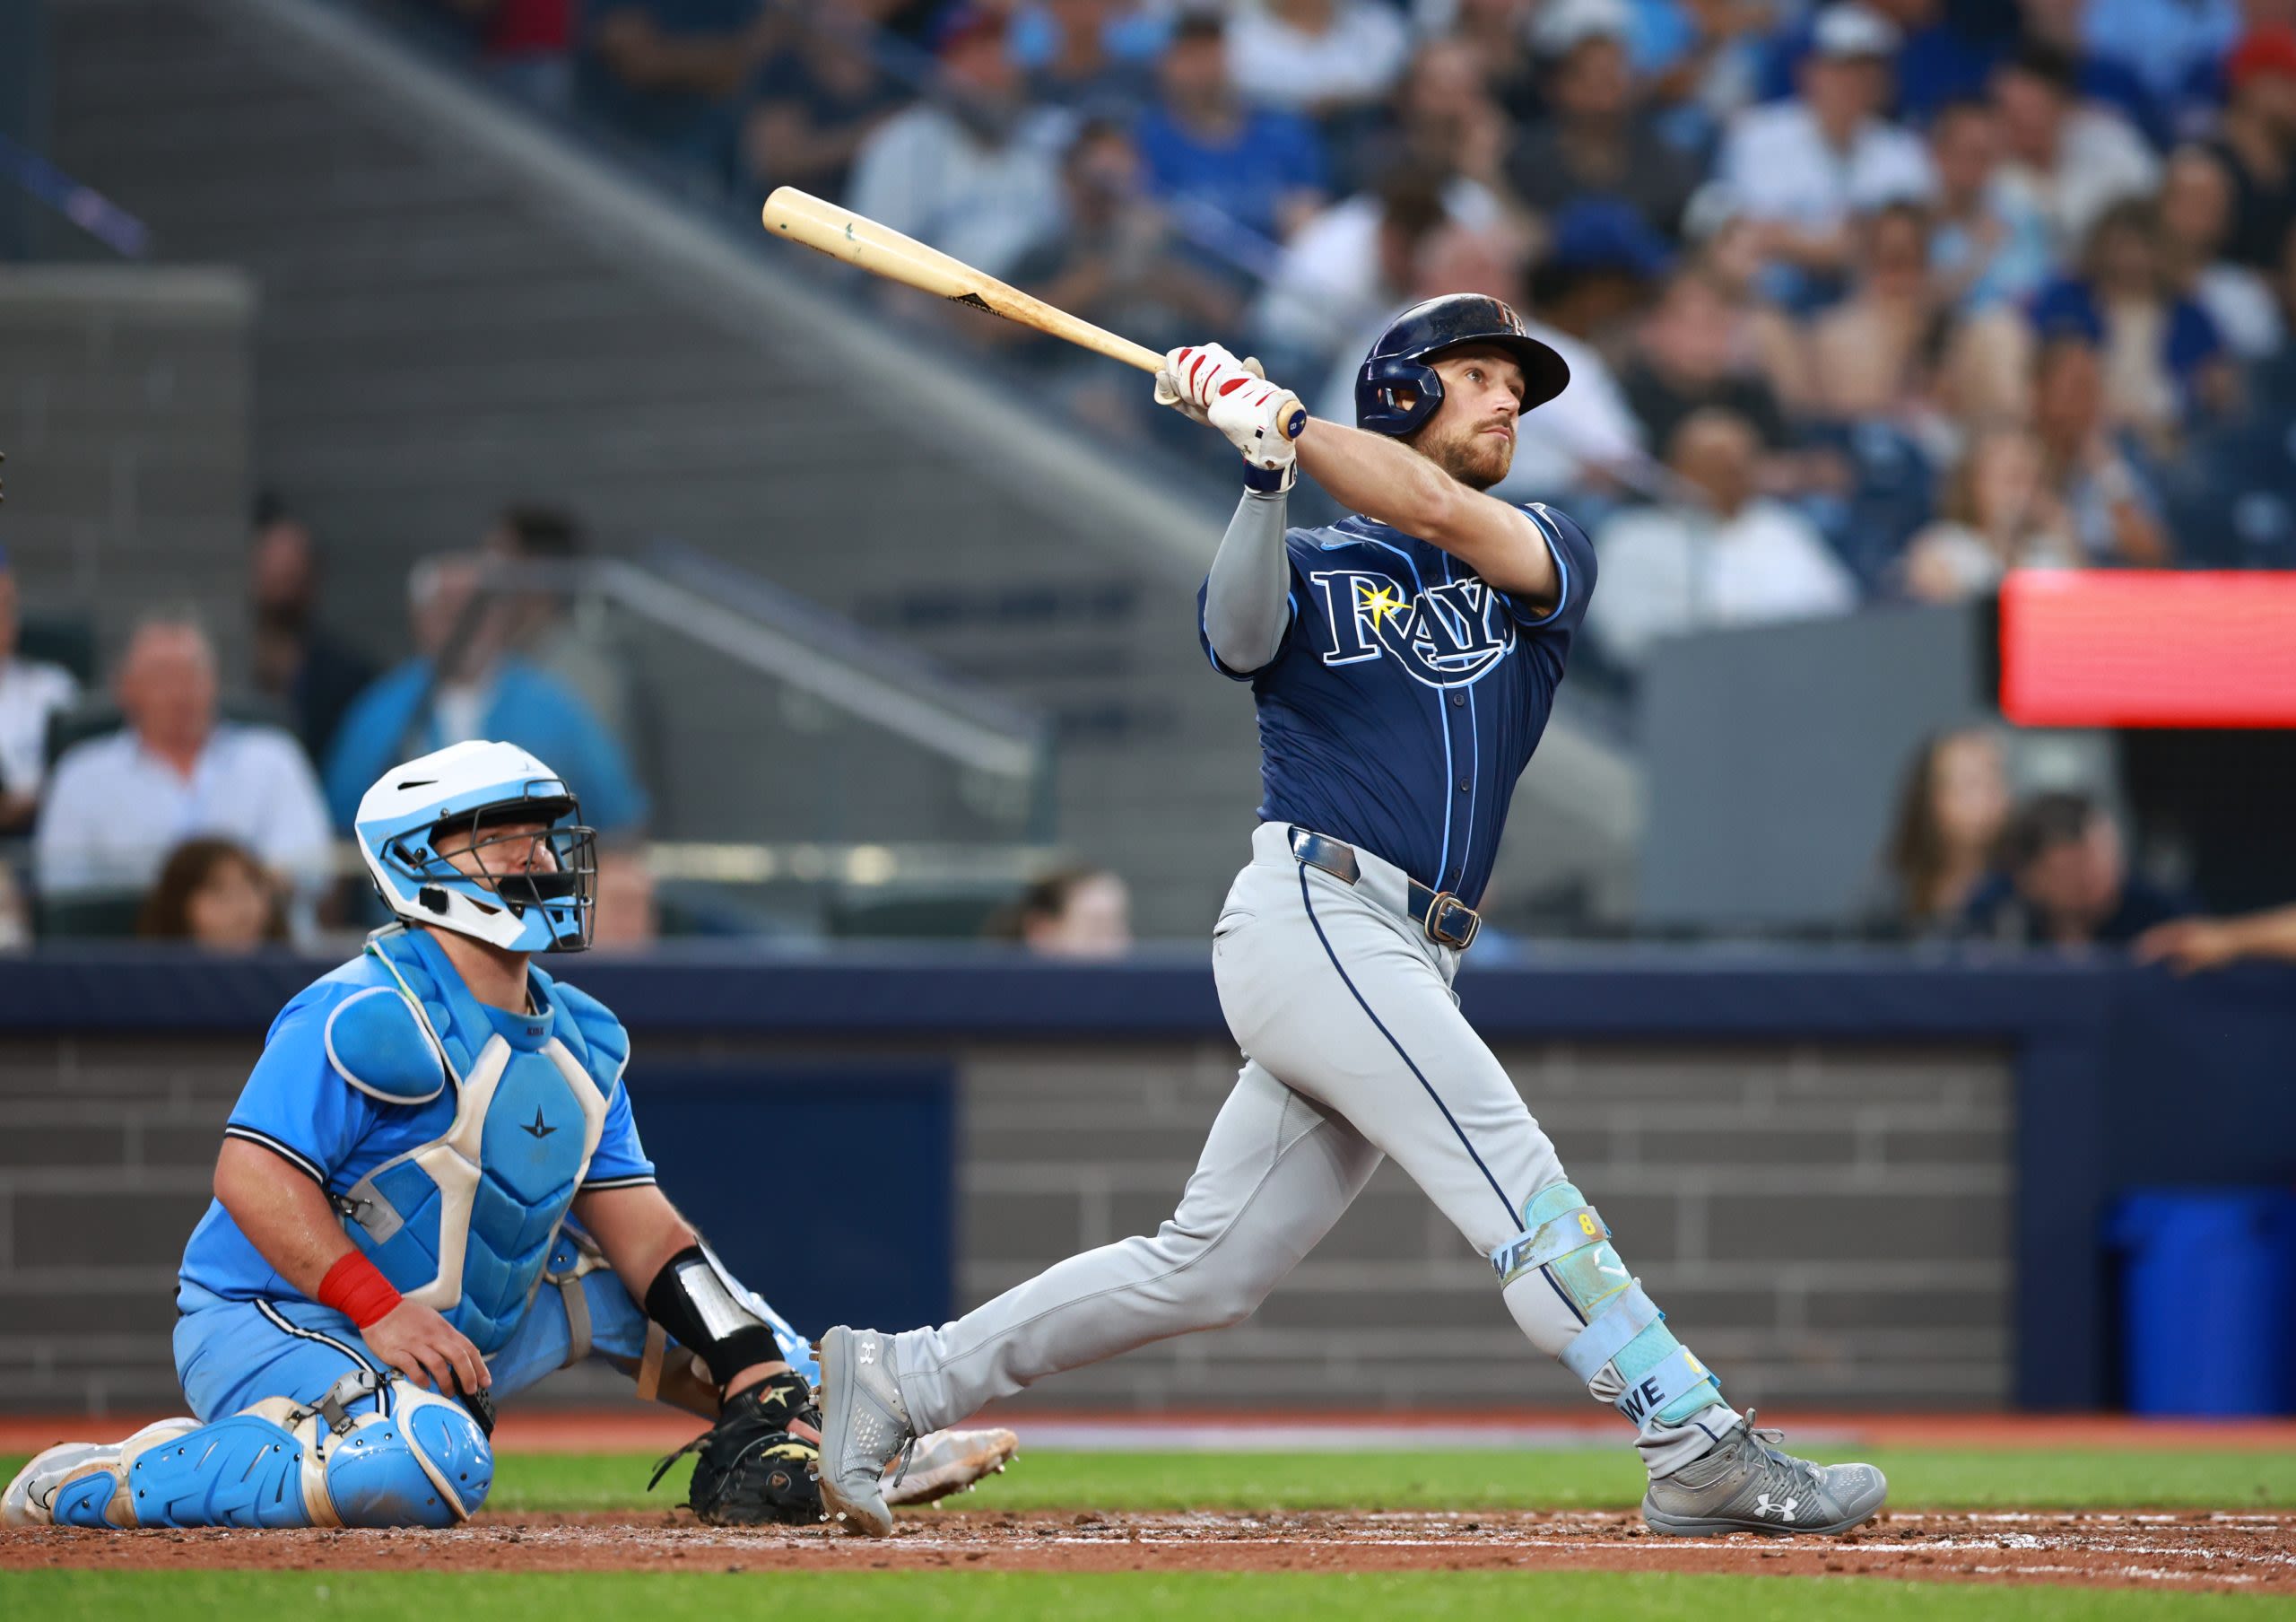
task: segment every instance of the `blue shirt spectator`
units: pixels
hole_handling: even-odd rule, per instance
[[[338,827],[348,829],[364,790],[394,763],[462,741],[481,738],[513,742],[550,763],[581,798],[586,821],[606,833],[631,832],[645,820],[648,801],[618,742],[573,690],[533,665],[501,651],[510,628],[501,598],[486,595],[479,559],[460,556],[426,559],[410,578],[410,605],[418,654],[381,676],[357,698],[338,728],[323,773],[328,809]]]
[[[348,829],[361,795],[393,763],[474,737],[510,741],[550,763],[581,798],[585,820],[604,833],[629,833],[644,822],[648,801],[620,747],[578,698],[555,679],[513,656],[495,662],[470,702],[461,702],[436,680],[432,660],[418,656],[387,673],[365,692],[344,718],[327,762],[324,782],[330,812],[337,826]]]
[[[1216,16],[1198,13],[1183,17],[1159,71],[1159,102],[1142,116],[1135,135],[1153,196],[1208,205],[1263,236],[1281,240],[1314,207],[1327,186],[1326,159],[1314,126],[1295,114],[1245,108],[1236,96],[1226,69],[1222,25]]]

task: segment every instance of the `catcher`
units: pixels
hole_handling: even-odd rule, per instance
[[[37,1456],[7,1488],[0,1514],[9,1527],[448,1527],[473,1514],[491,1487],[493,1402],[587,1356],[602,1356],[636,1377],[640,1392],[710,1417],[690,1486],[691,1508],[714,1523],[811,1522],[821,1519],[813,1365],[802,1339],[725,1268],[657,1186],[621,1078],[630,1053],[626,1032],[603,1005],[532,964],[533,955],[587,946],[596,878],[595,840],[572,792],[536,758],[509,744],[471,741],[406,763],[370,788],[354,823],[364,861],[398,922],[371,936],[360,956],[308,987],[280,1014],[226,1127],[210,1208],[188,1241],[180,1272],[174,1356],[193,1417],[163,1421],[114,1444],[61,1444]],[[1011,1456],[1009,1431],[928,1438],[900,1485],[901,1497],[920,1502],[968,1486]]]

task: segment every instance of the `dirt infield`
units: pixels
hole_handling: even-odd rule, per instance
[[[1804,1541],[1742,1536],[1705,1540],[1654,1538],[1631,1514],[1579,1513],[1167,1514],[1071,1513],[923,1512],[905,1518],[895,1538],[873,1543],[822,1530],[736,1531],[700,1526],[683,1513],[665,1516],[490,1515],[456,1531],[160,1531],[110,1533],[54,1529],[0,1534],[0,1572],[44,1568],[509,1571],[672,1570],[720,1571],[937,1569],[1074,1572],[1170,1570],[1357,1572],[1519,1569],[1867,1575],[1916,1579],[2296,1593],[2296,1516],[2215,1513],[1892,1513],[1849,1538]]]

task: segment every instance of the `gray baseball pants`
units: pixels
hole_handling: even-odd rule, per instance
[[[1170,1336],[1239,1323],[1335,1224],[1386,1155],[1392,1155],[1484,1256],[1519,1235],[1531,1195],[1565,1178],[1555,1151],[1497,1059],[1463,1017],[1450,987],[1459,954],[1433,942],[1405,915],[1407,879],[1393,866],[1362,850],[1355,885],[1295,859],[1284,824],[1262,824],[1214,927],[1214,973],[1223,1013],[1247,1060],[1173,1214],[1158,1230],[1071,1257],[950,1323],[897,1335],[890,1361],[917,1431],[942,1429],[1061,1370],[1088,1365]],[[1535,1347],[1558,1356],[1585,1321],[1543,1273],[1533,1272],[1502,1292],[1507,1306]],[[1704,1453],[1735,1416],[1718,1407],[1679,1426],[1645,1426],[1637,1442],[1654,1474],[1664,1474]],[[1619,1393],[1608,1370],[1589,1389],[1606,1401]]]

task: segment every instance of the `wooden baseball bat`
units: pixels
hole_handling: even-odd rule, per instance
[[[1152,374],[1162,370],[1162,355],[1022,292],[935,249],[840,206],[786,185],[773,191],[763,205],[762,218],[767,230],[875,275],[1012,320]],[[1278,410],[1287,437],[1298,438],[1309,414],[1295,397],[1287,396]]]

